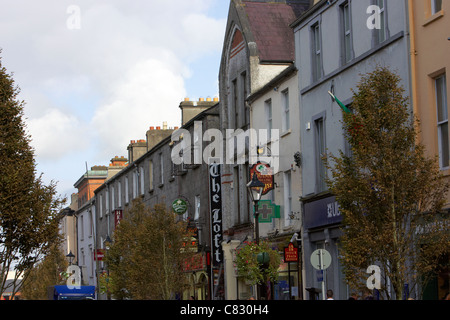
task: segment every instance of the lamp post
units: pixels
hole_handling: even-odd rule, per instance
[[[107,275],[106,284],[106,288],[107,300],[110,300],[109,283],[109,266],[107,262],[106,264],[106,269]],[[108,234],[106,238],[103,242],[104,245],[106,250],[106,257],[108,254],[108,252],[112,243],[112,241]]]
[[[249,193],[254,205],[254,215],[255,223],[254,221],[255,228],[255,232],[256,244],[259,245],[259,221],[258,202],[260,201],[265,184],[258,180],[256,173],[254,173],[252,177],[252,179],[247,185],[247,186]],[[259,299],[260,297],[260,286],[258,282],[256,292],[256,298]]]
[[[69,260],[69,265],[72,265],[73,264],[72,261],[75,256],[71,251],[70,249],[69,255],[68,253],[66,256]]]
[[[265,184],[258,180],[256,173],[254,173],[252,179],[247,185],[248,190],[254,205],[255,230],[255,234],[256,242],[259,246],[259,225],[258,221],[259,217],[258,206],[258,202],[260,201]]]

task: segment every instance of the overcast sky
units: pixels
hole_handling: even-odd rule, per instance
[[[58,181],[58,192],[70,198],[71,193],[77,191],[72,186],[85,171],[86,165],[107,165],[114,156],[127,156],[127,146],[130,140],[145,139],[145,133],[149,126],[161,126],[164,120],[171,127],[181,125],[179,104],[186,96],[196,101],[200,97],[218,97],[218,74],[228,8],[230,0],[70,0],[0,0],[0,44],[2,63],[13,76],[21,91],[20,98],[26,102],[25,111],[28,130],[32,137],[38,165],[38,173],[43,172],[45,182],[52,180]]]

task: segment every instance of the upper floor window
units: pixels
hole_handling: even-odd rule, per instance
[[[436,14],[438,12],[442,10],[442,0],[431,0],[431,10],[432,14]]]
[[[313,50],[312,55],[312,67],[313,81],[315,81],[321,78],[322,74],[322,55],[321,36],[320,23],[318,22],[311,27],[312,35],[312,46]]]
[[[342,25],[343,50],[342,55],[344,64],[348,62],[353,58],[352,49],[352,36],[351,17],[351,13],[350,6],[349,2],[345,2],[341,7]]]
[[[267,137],[268,141],[266,142],[269,142],[271,138],[271,131],[273,127],[272,120],[272,103],[271,99],[265,101],[265,107],[266,119]]]
[[[440,76],[435,79],[435,90],[436,100],[437,116],[438,136],[439,156],[440,168],[447,168],[450,164],[449,140],[448,117],[448,108],[447,104],[446,83],[446,78],[445,74]]]
[[[375,32],[376,44],[384,42],[387,38],[387,25],[386,4],[386,0],[375,0],[375,5],[377,5],[379,9],[379,27],[375,29],[376,33]]]
[[[289,130],[290,128],[290,120],[289,115],[290,111],[289,100],[289,91],[290,90],[286,89],[281,92],[282,98],[282,128],[283,132]]]

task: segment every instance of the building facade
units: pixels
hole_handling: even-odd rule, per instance
[[[186,99],[179,105],[185,122],[181,128],[151,127],[146,134],[147,139],[132,140],[127,149],[131,162],[113,177],[109,179],[95,191],[97,218],[97,235],[96,247],[101,250],[106,250],[105,239],[113,239],[113,233],[123,216],[123,212],[131,207],[134,199],[139,198],[150,208],[158,204],[164,204],[169,210],[173,210],[173,204],[180,201],[186,204],[186,210],[180,213],[180,219],[188,221],[189,227],[196,231],[197,239],[197,253],[189,270],[185,270],[190,279],[191,287],[188,291],[182,293],[182,299],[188,299],[191,295],[200,300],[210,299],[211,289],[210,274],[207,263],[211,247],[210,230],[208,169],[201,156],[200,161],[194,162],[194,157],[187,159],[188,151],[193,154],[199,150],[202,155],[207,144],[203,143],[204,132],[210,129],[219,129],[219,108],[218,99],[207,99],[193,102]],[[101,261],[97,261],[97,272],[107,272],[107,266]],[[102,294],[100,298],[105,299],[106,295]]]
[[[224,244],[223,242],[226,295],[226,299],[245,299],[256,294],[256,288],[248,285],[237,277],[234,262],[234,251],[242,245],[244,240],[255,239],[255,225],[253,207],[248,196],[247,184],[250,180],[250,168],[253,163],[252,155],[257,155],[256,145],[260,144],[269,149],[274,149],[273,144],[280,141],[273,141],[266,135],[257,138],[258,142],[247,140],[241,136],[251,128],[251,116],[247,98],[261,89],[281,73],[292,65],[294,58],[294,43],[292,31],[288,25],[309,6],[309,1],[248,1],[232,0],[230,4],[219,74],[219,89],[221,104],[221,129],[225,137],[224,159],[222,167],[222,183]],[[266,290],[260,294],[265,297],[272,298],[272,291]],[[269,231],[263,229],[265,238]],[[258,128],[267,129],[262,123]],[[270,228],[274,232],[278,228]]]
[[[426,155],[431,158],[437,156],[442,173],[446,179],[450,179],[450,148],[448,124],[448,99],[450,92],[450,87],[448,74],[450,69],[450,62],[448,58],[450,54],[450,16],[449,18],[450,5],[449,1],[433,0],[411,0],[408,1],[411,45],[411,95],[413,102],[414,112],[420,121],[420,142],[426,147]],[[423,299],[442,299],[449,290],[449,281],[448,270],[441,270],[424,291]],[[450,210],[450,194],[447,194],[447,200],[444,206],[444,210]],[[443,258],[442,265],[449,264],[450,254]]]
[[[333,290],[335,299],[347,299],[349,294],[342,272],[342,267],[339,262],[339,239],[341,234],[340,223],[342,219],[337,202],[328,189],[324,179],[328,174],[321,157],[326,153],[338,154],[339,150],[349,152],[342,129],[342,110],[327,92],[330,91],[347,106],[352,104],[352,88],[356,87],[361,75],[372,71],[378,65],[387,66],[399,74],[406,95],[410,95],[408,20],[408,9],[405,1],[373,0],[348,0],[326,1],[314,1],[314,6],[291,25],[295,33],[296,56],[296,65],[299,71],[300,123],[300,132],[302,155],[301,167],[302,187],[301,201],[303,218],[302,238],[304,251],[305,271],[304,286],[311,296],[322,299],[327,288]],[[332,262],[329,268],[322,272],[315,269],[310,262],[311,254],[317,249],[325,249],[330,253]]]

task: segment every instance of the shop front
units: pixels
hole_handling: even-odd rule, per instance
[[[304,252],[305,268],[305,285],[306,294],[305,299],[324,299],[326,290],[331,289],[334,295],[334,299],[347,299],[349,295],[348,289],[345,283],[341,265],[339,259],[339,240],[342,235],[341,227],[342,217],[335,196],[328,194],[319,197],[314,197],[307,199],[302,199],[304,216],[304,220],[302,240]],[[319,249],[326,250],[331,257],[331,263],[327,268],[319,269],[311,264],[311,258],[314,252]]]

